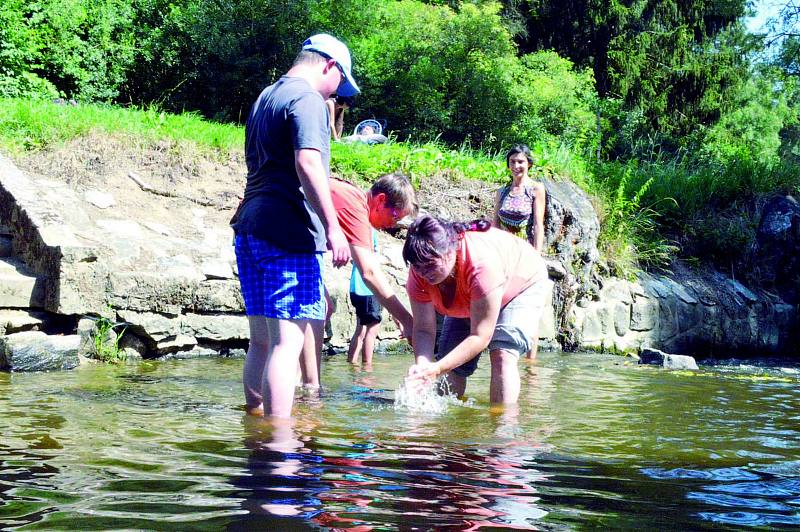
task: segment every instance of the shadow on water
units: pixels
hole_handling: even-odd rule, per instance
[[[41,496],[50,497],[56,490],[52,483],[52,478],[58,473],[58,469],[50,463],[52,453],[63,449],[62,445],[47,432],[41,431],[57,430],[63,426],[66,420],[56,412],[56,405],[47,399],[35,398],[20,404],[13,409],[4,409],[3,415],[8,421],[15,420],[13,434],[11,430],[3,430],[0,442],[0,528],[8,528],[36,522],[42,519],[50,510],[50,506]]]
[[[0,497],[0,528],[4,529],[36,522],[42,519],[45,514],[49,512],[49,504],[41,500],[39,496],[40,490],[35,486],[44,484],[43,491],[54,490],[54,486],[48,486],[47,479],[53,476],[59,471],[47,463],[48,457],[43,455],[38,455],[25,449],[16,449],[0,444]],[[31,486],[26,488],[21,486]]]

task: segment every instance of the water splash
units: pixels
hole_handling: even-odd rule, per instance
[[[394,396],[394,406],[396,410],[403,409],[415,412],[438,414],[446,412],[452,406],[472,406],[472,398],[465,402],[460,400],[452,391],[448,381],[443,377],[434,382],[422,386],[409,384],[405,379],[395,391]]]

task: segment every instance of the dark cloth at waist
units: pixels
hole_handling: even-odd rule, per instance
[[[278,191],[269,194],[257,194],[246,199],[238,210],[236,219],[231,226],[236,234],[248,234],[264,240],[286,251],[296,253],[312,253],[316,251],[323,252],[327,249],[327,242],[321,221],[302,195],[299,203],[296,197],[290,198]]]

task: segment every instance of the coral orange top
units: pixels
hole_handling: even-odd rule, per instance
[[[507,232],[491,227],[487,232],[470,231],[463,233],[457,248],[455,268],[456,292],[452,303],[447,307],[443,306],[441,294],[437,285],[432,285],[410,269],[406,287],[409,297],[416,302],[431,302],[438,313],[447,316],[461,318],[470,318],[470,305],[472,300],[481,298],[497,287],[503,287],[502,306],[506,304],[531,285],[547,276],[546,266],[541,256],[528,242]]]
[[[373,250],[372,236],[372,228],[369,221],[369,210],[366,193],[350,183],[332,177],[329,181],[332,200],[340,226],[348,242],[353,245]]]

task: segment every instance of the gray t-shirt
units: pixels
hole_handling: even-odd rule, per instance
[[[325,170],[329,175],[330,135],[327,110],[322,96],[301,78],[283,76],[274,84],[264,89],[254,104],[246,123],[245,153],[248,172],[243,204],[233,227],[237,234],[251,234],[289,252],[309,253],[326,250],[326,239],[323,226],[317,214],[306,199],[295,168],[294,151],[300,149],[314,149],[320,152]]]

